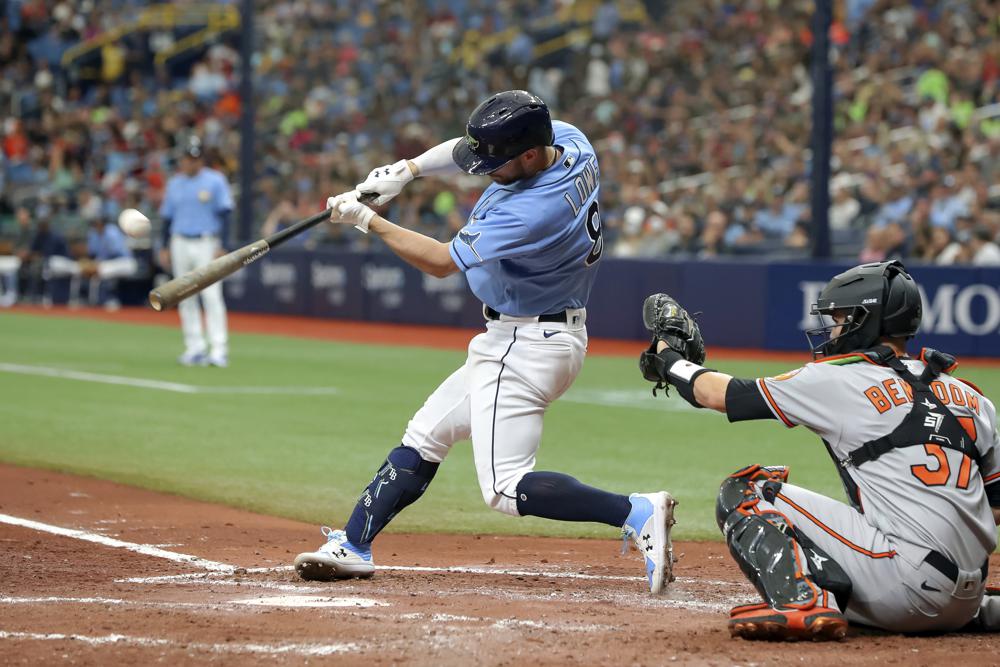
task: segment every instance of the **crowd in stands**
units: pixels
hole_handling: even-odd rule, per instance
[[[326,197],[360,182],[372,167],[410,156],[462,132],[469,111],[492,91],[514,88],[530,89],[548,102],[556,117],[581,126],[597,147],[602,175],[602,214],[609,254],[619,257],[710,257],[724,255],[806,255],[812,240],[809,199],[811,104],[810,56],[812,0],[711,0],[664,3],[654,0],[447,0],[349,1],[261,0],[256,3],[254,233],[273,230],[321,209]],[[0,108],[4,109],[0,161],[0,234],[7,242],[0,255],[24,256],[25,273],[43,252],[65,249],[33,238],[46,233],[63,238],[69,255],[86,255],[87,225],[114,218],[125,206],[155,213],[176,158],[175,149],[196,133],[210,149],[208,160],[238,184],[239,156],[238,34],[233,29],[190,49],[179,48],[194,30],[176,18],[204,6],[194,2],[173,2],[172,18],[136,23],[149,4],[132,0],[0,0]],[[841,257],[1000,265],[1000,15],[992,0],[840,0],[831,34],[835,66],[835,133],[830,218],[835,252]],[[485,181],[472,177],[448,183],[419,180],[391,205],[387,217],[444,240],[462,225]],[[325,225],[297,241],[311,247],[368,248],[370,238]],[[26,235],[18,222],[26,215],[34,231]]]

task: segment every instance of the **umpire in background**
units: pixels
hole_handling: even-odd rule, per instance
[[[229,185],[223,173],[204,165],[204,149],[198,137],[191,137],[184,147],[180,165],[182,170],[169,180],[159,213],[163,221],[163,244],[159,261],[165,267],[170,266],[175,277],[200,267],[224,253],[223,242],[228,236],[229,223],[234,205]],[[211,365],[224,368],[228,363],[228,338],[226,312],[221,281],[180,303],[178,307],[186,351],[177,359],[182,365],[191,366]],[[204,309],[208,338],[206,345],[199,303]]]

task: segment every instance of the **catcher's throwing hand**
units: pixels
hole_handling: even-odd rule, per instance
[[[356,191],[361,194],[373,194],[377,196],[372,203],[377,206],[383,206],[400,193],[407,184],[415,178],[407,160],[400,160],[395,163],[381,166],[373,170],[363,182],[356,185]]]
[[[359,194],[356,189],[327,199],[327,208],[332,209],[330,217],[331,222],[352,224],[362,232],[367,233],[369,224],[375,214],[373,210],[359,201]]]
[[[699,327],[686,311],[668,294],[659,293],[648,296],[643,305],[643,319],[645,326],[653,333],[651,345],[640,356],[639,365],[644,378],[657,384],[658,389],[667,383],[667,356],[658,350],[658,344],[662,341],[668,349],[685,360],[701,366],[705,359],[705,347]]]

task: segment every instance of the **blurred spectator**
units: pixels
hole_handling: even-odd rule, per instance
[[[994,240],[993,234],[989,228],[985,226],[977,226],[972,233],[971,237],[967,244],[969,261],[973,266],[1000,266],[1000,248]]]
[[[860,204],[850,191],[850,178],[843,173],[831,181],[832,201],[829,212],[829,222],[831,229],[838,230],[849,229],[861,210]]]
[[[809,70],[811,0],[736,3],[714,0],[663,3],[626,0],[479,3],[454,0],[338,3],[261,0],[255,3],[259,49],[254,58],[257,158],[253,213],[255,226],[263,225],[286,197],[314,203],[361,180],[373,166],[411,155],[462,132],[469,103],[495,90],[529,87],[546,99],[555,115],[577,125],[593,138],[603,176],[602,207],[611,232],[623,225],[611,252],[622,256],[769,251],[802,243],[808,196],[811,85]],[[148,211],[159,207],[174,148],[195,133],[227,159],[219,167],[236,183],[239,113],[237,30],[174,53],[188,33],[149,21],[144,2],[92,0],[76,3],[8,3],[7,21],[0,23],[0,105],[9,112],[2,125],[1,196],[13,208],[44,191],[65,196],[55,221],[69,231],[89,219],[94,205],[107,217],[128,205]],[[900,224],[922,254],[927,235],[910,221],[920,200],[929,199],[932,224],[952,227],[961,214],[993,225],[1000,210],[1000,43],[996,38],[996,3],[989,0],[846,0],[832,35],[836,85],[833,181],[852,185],[832,188],[831,224],[836,230]],[[392,201],[388,215],[438,237],[447,236],[454,217],[465,218],[484,182],[464,178],[455,184],[422,183],[420,193]],[[624,228],[624,213],[634,206],[644,210],[642,229]],[[103,49],[80,48],[113,29],[122,37]],[[710,215],[717,210],[727,217],[721,240]],[[343,241],[318,231],[308,242]],[[457,194],[451,202],[437,199],[447,189]]]
[[[49,278],[70,277],[70,304],[74,305],[78,303],[82,278],[89,280],[88,301],[92,306],[101,303],[109,310],[115,310],[120,307],[117,289],[119,279],[132,276],[137,272],[138,265],[126,243],[126,237],[117,225],[107,223],[103,217],[92,220],[87,239],[87,254],[86,258],[74,259],[66,256],[54,255],[49,257],[47,268]]]
[[[6,242],[8,254],[0,254],[0,307],[10,307],[18,301],[20,279],[23,265],[28,258],[32,238],[30,213],[26,207],[19,207],[15,214],[17,227],[13,235]]]

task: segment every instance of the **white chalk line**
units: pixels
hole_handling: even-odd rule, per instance
[[[388,571],[469,574],[500,576],[529,577],[609,581],[639,582],[647,580],[642,576],[614,575],[601,575],[555,571],[516,570],[512,569],[458,566],[440,567],[418,566],[376,566],[376,571]],[[187,580],[212,579],[215,584],[218,578],[229,573],[197,573],[116,579],[115,583],[142,583],[147,584],[170,583],[180,583]],[[676,582],[728,587],[735,586],[734,582],[686,577],[677,577]],[[266,574],[292,571],[294,566],[277,566],[273,567],[247,568],[241,569],[240,574]]]
[[[0,522],[116,548],[123,548],[140,554],[195,566],[207,571],[198,573],[117,579],[115,583],[155,584],[160,583],[225,585],[266,588],[289,592],[313,592],[314,587],[247,580],[227,580],[217,578],[224,576],[286,572],[293,570],[292,566],[253,568],[243,568],[190,555],[168,551],[148,545],[128,542],[83,530],[65,528],[0,513]],[[515,569],[475,567],[381,566],[376,569],[387,571],[468,574],[487,576],[509,576],[620,582],[645,582],[645,577],[613,575],[597,575],[569,572],[551,572]],[[664,606],[717,611],[726,606],[722,603],[694,600],[677,600],[649,597]],[[680,583],[693,583],[733,588],[732,582],[684,578],[679,578]],[[725,602],[729,604],[736,599],[726,595]]]
[[[121,548],[145,555],[187,564],[211,571],[217,571],[231,573],[237,568],[230,565],[201,558],[193,555],[181,554],[146,545],[123,541],[88,531],[66,528],[0,513],[0,523],[19,526],[39,531],[95,543],[114,548]]]
[[[69,369],[6,363],[0,362],[0,371],[17,374],[38,376],[124,386],[186,394],[248,394],[271,395],[285,394],[292,395],[334,395],[340,393],[336,387],[278,386],[217,386],[197,385],[141,378],[77,371]]]
[[[299,644],[203,643],[115,634],[92,636],[76,634],[17,632],[0,630],[0,639],[47,641],[58,641],[69,640],[96,646],[111,644],[145,647],[181,647],[189,651],[205,651],[217,653],[250,653],[279,655],[284,654],[293,654],[307,656],[324,656],[362,650],[362,645],[355,643],[316,644]]]
[[[380,606],[389,606],[389,603],[369,598],[346,596],[287,595],[264,597],[235,599],[210,603],[206,602],[178,602],[139,600],[127,600],[118,598],[49,596],[45,597],[24,597],[0,596],[0,605],[43,604],[64,604],[107,605],[128,607],[174,609],[208,609],[235,608],[239,606],[315,607],[366,608]]]

